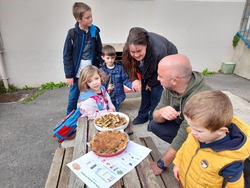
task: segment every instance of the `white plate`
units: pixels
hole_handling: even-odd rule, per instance
[[[129,118],[126,114],[119,112],[109,112],[106,114],[111,114],[109,113],[116,115],[118,114],[120,116],[125,117],[125,118],[127,122],[125,125],[119,127],[111,128],[103,127],[99,127],[99,126],[95,124],[96,119],[100,117],[102,117],[100,116],[95,119],[94,120],[94,124],[95,128],[99,131],[115,130],[125,131],[123,130],[128,126],[129,122]],[[103,116],[105,115],[101,115]]]

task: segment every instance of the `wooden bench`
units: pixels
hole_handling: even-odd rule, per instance
[[[73,153],[73,147],[69,147],[67,148],[57,148],[54,155],[49,173],[45,186],[45,188],[61,188],[65,187],[66,188],[68,184],[69,178],[68,178],[70,174],[70,169],[65,165],[68,163],[72,161]]]
[[[156,176],[158,181],[160,185],[160,187],[174,188],[177,187],[179,188],[179,185],[175,177],[174,178],[173,170],[172,172],[173,165],[170,165],[161,175],[157,176]],[[141,139],[140,137],[141,144],[151,149],[152,150],[149,155],[148,157],[149,161],[156,161],[162,157],[161,153],[159,151],[156,146],[151,137],[142,137]]]
[[[80,118],[78,124],[74,147],[64,148],[58,148],[55,153],[46,183],[45,188],[62,188],[67,187],[71,188],[86,187],[83,181],[82,181],[68,168],[66,164],[82,156],[86,153],[89,152],[89,148],[87,144],[98,131],[94,128],[93,121],[89,121],[85,118]],[[129,188],[133,187],[162,188],[178,188],[179,186],[176,180],[173,175],[172,169],[168,169],[163,173],[159,176],[155,176],[150,166],[150,161],[159,159],[161,155],[153,141],[150,137],[139,138],[134,134],[130,136],[131,140],[139,144],[146,146],[152,150],[149,156],[140,163],[133,169],[113,185],[112,188]]]

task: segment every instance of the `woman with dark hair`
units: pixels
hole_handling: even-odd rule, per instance
[[[141,91],[141,103],[139,111],[137,117],[131,122],[135,125],[138,124],[142,124],[152,119],[152,114],[160,99],[163,88],[160,83],[157,79],[158,73],[157,75],[158,64],[161,59],[166,56],[178,53],[176,46],[164,37],[155,33],[149,32],[142,28],[136,27],[130,29],[128,37],[125,45],[123,50],[122,61],[124,67],[132,82],[132,88],[137,91]]]

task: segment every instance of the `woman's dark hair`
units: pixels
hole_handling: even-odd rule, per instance
[[[148,41],[148,37],[147,32],[145,29],[138,27],[134,27],[130,29],[129,34],[127,39],[126,44],[130,45],[132,44],[136,45],[140,45],[147,46]]]
[[[132,44],[136,45],[140,45],[147,46],[148,44],[148,37],[147,32],[145,29],[138,27],[134,27],[130,29],[129,34],[127,38],[127,40],[123,49],[122,59],[122,63],[124,67],[126,72],[132,81],[136,79],[138,79],[137,76],[137,63],[135,59],[131,57],[129,49],[129,45],[133,45]]]

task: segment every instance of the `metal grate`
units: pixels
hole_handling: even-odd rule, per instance
[[[8,94],[4,95],[0,95],[0,103],[4,103],[17,102],[20,100],[21,100],[21,98],[25,95],[21,94]]]

